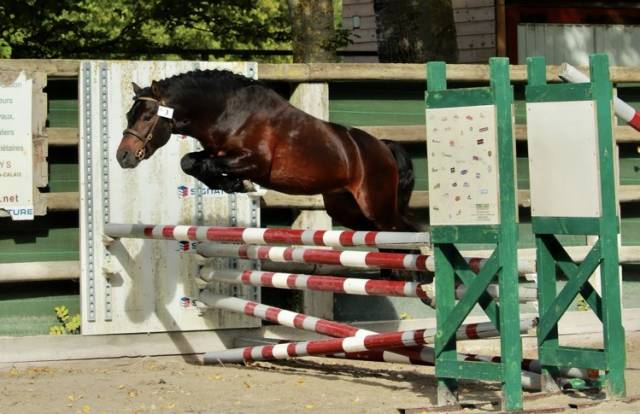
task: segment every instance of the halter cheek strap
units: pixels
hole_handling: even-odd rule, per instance
[[[162,105],[164,102],[159,101],[151,97],[138,97],[134,100],[144,100],[153,102],[158,104],[158,109],[151,126],[148,131],[147,135],[144,137],[135,130],[130,128],[128,128],[123,131],[123,135],[132,135],[142,141],[144,145],[136,152],[135,157],[139,160],[143,159],[146,153],[146,146],[153,138],[153,132],[161,116],[162,117],[171,120],[172,124],[174,123],[173,116],[173,108]]]

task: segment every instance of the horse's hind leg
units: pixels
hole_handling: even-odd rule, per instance
[[[347,191],[342,191],[323,194],[324,205],[327,213],[331,218],[341,225],[349,228],[353,230],[373,230],[377,229],[376,225],[363,214],[358,204],[351,193]]]
[[[416,231],[415,227],[404,217],[399,208],[397,197],[397,180],[390,180],[384,183],[363,182],[358,191],[352,192],[357,203],[362,212],[375,226],[378,230],[397,231]]]

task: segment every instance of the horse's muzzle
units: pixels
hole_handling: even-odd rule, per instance
[[[119,148],[116,154],[116,157],[119,164],[122,168],[133,168],[137,166],[142,158],[138,158],[136,153],[130,149],[126,148]]]

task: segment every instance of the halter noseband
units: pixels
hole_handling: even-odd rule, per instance
[[[146,146],[153,138],[153,132],[161,116],[159,113],[156,113],[152,124],[148,131],[147,135],[143,137],[134,129],[128,128],[123,131],[123,135],[131,135],[137,138],[143,142],[143,146],[136,152],[135,156],[138,160],[142,160],[146,153]],[[136,97],[135,100],[136,102],[142,100],[154,102],[158,105],[158,110],[164,108],[163,103],[154,98],[150,97]],[[170,119],[173,124],[173,118],[168,116],[162,116]]]

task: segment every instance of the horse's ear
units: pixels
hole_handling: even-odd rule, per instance
[[[137,96],[142,92],[142,88],[134,82],[132,82],[132,87],[135,94]]]
[[[151,92],[153,96],[157,98],[161,98],[162,96],[162,92],[159,83],[154,80],[151,84]]]

